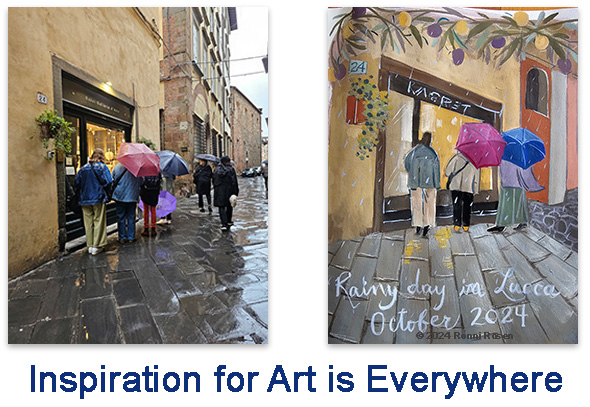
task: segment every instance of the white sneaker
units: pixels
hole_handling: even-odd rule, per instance
[[[90,254],[94,254],[94,252],[95,248],[93,247],[88,247],[88,251]]]
[[[90,254],[95,255],[103,251],[105,249],[102,247],[97,247],[99,248],[94,248],[94,251]]]
[[[161,224],[166,224],[169,222],[165,219],[161,219],[157,221],[156,224],[163,225]]]

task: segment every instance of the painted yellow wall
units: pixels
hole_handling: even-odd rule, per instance
[[[38,133],[34,118],[45,110],[54,108],[51,58],[53,54],[102,81],[110,81],[118,91],[132,98],[134,85],[138,109],[139,130],[141,135],[154,141],[159,145],[158,90],[159,76],[158,43],[132,8],[10,8],[8,14],[8,142],[10,152],[7,157],[9,171],[8,182],[9,277],[18,276],[56,255],[58,248],[58,212],[55,162],[44,160],[45,151],[37,138],[30,140],[30,136]],[[158,8],[140,8],[149,21],[158,16]],[[48,105],[37,103],[37,91],[48,96]],[[135,123],[133,137],[137,127]]]
[[[329,209],[328,220],[329,240],[348,239],[364,235],[372,231],[375,182],[375,153],[363,161],[356,157],[354,148],[358,148],[356,138],[361,126],[346,125],[346,98],[350,86],[348,75],[343,79],[331,84],[329,139]],[[449,54],[444,52],[438,53],[438,48],[425,45],[422,49],[417,46],[406,46],[406,53],[396,53],[388,44],[382,55],[411,66],[503,104],[504,108],[502,119],[503,128],[519,127],[520,121],[520,96],[519,63],[511,59],[498,69],[491,63],[487,66],[484,61],[466,58],[462,65],[455,67]],[[369,44],[369,49],[354,59],[366,60],[368,64],[368,75],[378,76],[379,63],[381,52],[378,40],[376,45]]]

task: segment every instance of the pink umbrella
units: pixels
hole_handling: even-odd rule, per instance
[[[487,123],[464,123],[461,127],[459,136],[456,147],[462,154],[466,156],[473,165],[478,168],[500,165],[506,143],[499,132],[491,125]]]
[[[120,147],[117,159],[123,165],[136,177],[156,175],[160,172],[159,162],[160,160],[157,154],[150,149],[144,143],[122,143]]]

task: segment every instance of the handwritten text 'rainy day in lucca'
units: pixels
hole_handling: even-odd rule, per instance
[[[370,316],[370,328],[373,334],[379,336],[387,329],[393,332],[401,331],[410,332],[425,332],[430,324],[434,328],[444,329],[449,331],[460,326],[461,315],[429,315],[428,309],[423,309],[419,315],[410,315],[406,308],[399,308],[393,317],[390,310],[394,310],[400,294],[410,298],[430,296],[430,303],[433,311],[440,311],[447,301],[457,301],[457,298],[449,298],[446,284],[438,284],[420,283],[421,270],[417,269],[412,283],[408,285],[405,291],[401,292],[396,283],[376,282],[370,285],[364,277],[358,285],[351,285],[352,272],[344,271],[334,280],[335,297],[343,296],[350,305],[354,311],[360,303],[353,298],[366,298],[370,301],[372,297],[381,297],[378,303],[378,310]],[[476,327],[484,327],[488,325],[517,323],[522,327],[526,327],[527,313],[526,304],[520,303],[529,295],[556,298],[560,294],[554,285],[525,283],[523,286],[511,281],[515,271],[511,268],[506,271],[502,271],[493,292],[498,295],[504,296],[508,301],[514,303],[499,310],[491,308],[486,310],[481,307],[475,307],[470,310],[471,320],[464,323]],[[474,295],[482,298],[488,295],[486,287],[477,282],[468,282],[463,279],[457,292],[459,297],[467,295]]]

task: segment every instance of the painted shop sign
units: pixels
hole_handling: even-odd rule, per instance
[[[483,120],[489,123],[494,123],[495,115],[497,112],[466,102],[440,90],[424,83],[397,74],[389,76],[389,89],[393,90],[397,92],[425,102],[430,103],[439,107],[458,112],[458,113]]]
[[[128,123],[132,123],[132,107],[121,101],[97,89],[64,76],[62,83],[63,99],[69,102],[115,118]]]

